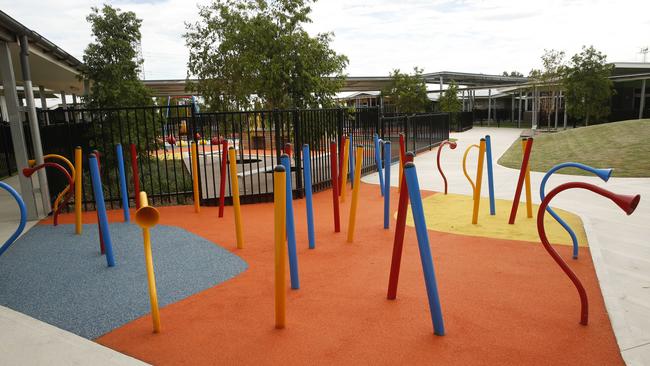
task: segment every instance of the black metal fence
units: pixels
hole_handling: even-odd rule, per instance
[[[122,144],[130,201],[134,203],[133,177],[129,149],[132,143],[137,148],[140,189],[147,192],[154,205],[186,204],[192,200],[192,185],[190,151],[190,142],[195,142],[198,148],[199,182],[202,205],[217,205],[220,193],[221,170],[223,141],[236,150],[240,198],[242,203],[264,202],[273,200],[273,166],[279,163],[279,158],[286,143],[293,144],[292,177],[295,197],[301,197],[304,193],[302,144],[309,144],[312,174],[312,190],[317,191],[328,188],[331,182],[329,145],[331,141],[340,141],[341,135],[349,135],[353,145],[363,145],[362,175],[376,170],[374,155],[374,133],[393,144],[393,159],[398,159],[399,134],[404,133],[407,150],[419,151],[430,149],[449,137],[449,115],[444,113],[389,117],[382,117],[379,108],[343,109],[269,110],[232,112],[198,113],[189,105],[121,108],[43,111],[39,116],[43,151],[47,154],[60,154],[73,161],[75,146],[83,148],[84,161],[82,194],[85,209],[95,209],[89,177],[87,155],[94,150],[100,152],[101,172],[107,208],[116,208],[120,206],[116,145]],[[58,171],[48,170],[51,192],[60,192],[67,183]],[[8,151],[12,151],[8,125],[0,130],[0,143],[6,142]],[[225,199],[227,204],[231,204],[231,182],[227,174],[225,181]],[[28,153],[33,157],[29,126],[25,124]],[[15,159],[9,159],[7,164],[12,164],[15,170]]]

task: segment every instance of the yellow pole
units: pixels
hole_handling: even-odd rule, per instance
[[[469,146],[468,146],[464,153],[463,158],[463,162],[462,166],[463,168],[463,172],[465,176],[469,182],[472,188],[472,192],[475,192],[476,188],[474,183],[471,178],[467,172],[466,167],[466,161],[469,151],[474,147],[480,148],[479,147],[479,145],[473,144]]]
[[[148,201],[146,192],[140,192],[140,200],[141,206],[136,212],[136,223],[143,229],[143,238],[147,277],[153,324],[153,329],[154,333],[159,333],[161,329],[160,324],[160,318],[157,295],[154,269],[152,256],[150,234],[149,229],[155,226],[159,219],[159,213],[157,209],[148,205]]]
[[[532,150],[531,153],[531,157],[529,157],[529,161],[527,167],[525,177],[526,204],[527,212],[527,218],[533,218],[532,199],[531,187],[530,174],[530,166],[532,162]],[[522,153],[525,153],[525,149],[527,142],[528,144],[528,139],[524,138],[522,141]]]
[[[478,220],[478,213],[479,209],[482,178],[484,159],[486,144],[485,139],[481,139],[479,149],[478,163],[476,177],[476,187],[474,191],[474,202],[473,209],[472,224],[477,224]]]
[[[363,146],[357,146],[356,151],[355,163],[354,180],[352,199],[350,210],[349,222],[348,229],[347,242],[351,243],[353,242],[356,219],[356,215],[358,203],[360,184],[360,179],[363,156]]]
[[[75,205],[75,234],[81,235],[82,231],[82,177],[83,173],[82,168],[82,151],[81,147],[75,147],[75,173],[74,177],[75,181],[75,197],[74,201]]]
[[[195,212],[198,213],[200,212],[200,203],[198,183],[198,151],[196,143],[193,140],[191,143],[191,166],[192,170],[193,190],[193,195]]]
[[[280,329],[285,327],[286,309],[285,258],[285,248],[286,214],[286,173],[283,166],[278,165],[274,170],[274,233],[275,255],[275,327]]]
[[[234,147],[230,147],[229,150],[230,178],[231,179],[232,197],[234,210],[236,231],[237,241],[237,248],[242,249],[244,245],[243,242],[242,224],[240,202],[238,181],[235,150]]]
[[[349,168],[349,138],[345,140],[343,159],[343,166],[341,171],[342,177],[341,191],[340,192],[341,202],[345,202],[346,194],[348,170]]]

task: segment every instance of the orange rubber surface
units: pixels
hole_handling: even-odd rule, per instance
[[[150,315],[140,318],[97,339],[99,343],[152,364],[183,365],[263,364],[304,365],[325,364],[348,365],[380,364],[457,365],[623,365],[602,298],[588,248],[580,248],[580,260],[571,260],[571,247],[555,246],[584,283],[590,301],[589,326],[579,325],[579,298],[572,284],[539,243],[524,244],[514,241],[429,232],[447,335],[443,337],[433,335],[414,228],[407,227],[397,297],[394,301],[386,300],[386,295],[395,221],[393,217],[390,231],[382,228],[382,201],[377,185],[362,184],[360,192],[360,207],[354,244],[345,243],[349,201],[341,206],[342,233],[333,233],[331,190],[315,194],[316,250],[308,250],[304,200],[294,200],[298,246],[301,290],[291,290],[287,282],[287,327],[281,330],[274,329],[273,268],[273,204],[242,205],[245,247],[237,251],[232,207],[226,207],[225,218],[217,219],[217,207],[205,207],[196,215],[192,206],[161,207],[161,224],[180,226],[225,247],[248,262],[249,269],[233,279],[161,309],[162,333],[152,334]],[[115,210],[108,214],[113,221],[121,221],[121,211]],[[397,208],[397,190],[391,192],[392,210]],[[95,222],[95,212],[84,215],[84,223]],[[60,222],[73,222],[73,215],[63,215]]]

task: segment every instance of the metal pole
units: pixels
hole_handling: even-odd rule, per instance
[[[490,126],[491,116],[491,89],[489,89],[488,96],[488,108],[487,121],[488,127]]]
[[[28,160],[27,149],[24,137],[24,131],[22,125],[21,112],[18,106],[18,97],[16,89],[16,84],[10,51],[7,43],[0,41],[0,74],[1,74],[7,113],[13,143],[13,147],[17,168],[20,173],[23,169],[29,167]],[[38,214],[32,182],[31,178],[28,178],[18,173],[21,195],[26,205],[29,220],[34,220],[38,219]]]
[[[558,111],[559,99],[559,95],[555,95],[554,98],[554,102],[555,118],[555,122],[554,120],[555,126],[555,130],[557,130],[558,124]]]
[[[519,93],[518,110],[518,128],[521,128],[522,110],[522,92],[520,89]]]
[[[34,155],[37,166],[44,163],[40,131],[36,112],[32,85],[31,80],[29,58],[29,47],[27,37],[24,35],[20,37],[20,56],[25,96],[33,147]],[[43,208],[46,214],[51,211],[51,205],[46,172],[45,168],[38,170],[38,177]]]
[[[645,106],[645,95],[646,83],[646,79],[643,79],[642,82],[640,99],[639,118],[640,119],[642,119]]]
[[[466,103],[465,98],[465,90],[463,90],[462,93],[462,111],[465,112],[465,107]]]
[[[515,93],[513,92],[511,96],[511,117],[510,115],[511,124],[514,124],[514,119],[515,101]]]
[[[64,113],[64,118],[66,123],[69,122],[69,116],[68,118],[67,108],[66,95],[64,91],[62,91],[60,92],[61,96],[62,105]]]
[[[444,77],[440,76],[439,87],[440,91],[444,90],[443,89],[443,78]]]
[[[46,99],[45,90],[43,86],[39,86],[39,91],[41,102],[41,109],[44,116],[43,120],[45,124],[45,125],[49,125],[49,115],[47,112],[47,103]]]

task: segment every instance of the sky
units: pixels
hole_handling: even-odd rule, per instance
[[[320,0],[312,6],[312,23],[304,25],[309,33],[333,32],[335,36],[332,46],[337,52],[347,55],[350,62],[345,72],[351,76],[384,76],[394,69],[410,72],[415,65],[427,72],[450,71],[492,74],[515,70],[527,75],[531,69],[540,67],[540,58],[546,48],[562,50],[570,56],[580,51],[582,45],[592,45],[607,55],[609,61],[642,61],[641,48],[650,45],[650,0],[601,1],[597,0]],[[92,6],[100,6],[105,2],[124,10],[134,11],[142,21],[142,46],[145,79],[185,79],[188,54],[183,37],[186,22],[195,22],[198,18],[198,5],[205,5],[209,0],[128,0],[112,1],[76,0],[32,1],[0,0],[0,9],[82,61],[83,50],[91,40],[90,28],[85,19]]]

